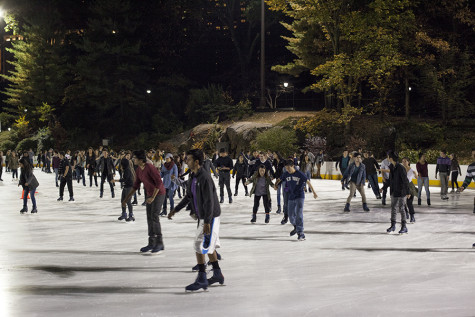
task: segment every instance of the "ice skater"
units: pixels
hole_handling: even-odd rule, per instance
[[[74,201],[73,189],[72,176],[72,171],[69,159],[69,155],[63,152],[59,152],[59,159],[60,159],[58,171],[60,181],[59,190],[59,196],[58,201],[63,201],[64,187],[67,185],[70,197],[69,201]]]
[[[109,152],[106,148],[103,151],[103,157],[100,158],[98,166],[98,169],[101,174],[100,193],[100,198],[103,198],[104,184],[107,179],[108,184],[109,182],[111,193],[111,197],[115,199],[115,195],[114,188],[115,182],[114,178],[115,174],[115,168],[114,163],[111,157],[109,157]]]
[[[247,185],[253,183],[252,188],[250,192],[250,198],[254,193],[254,202],[252,218],[250,222],[255,223],[260,200],[262,198],[265,211],[265,223],[269,223],[270,219],[270,192],[269,188],[275,186],[267,172],[266,174],[266,167],[262,164],[258,167],[258,171],[244,184]]]
[[[28,194],[30,194],[30,198],[32,203],[32,208],[31,213],[37,213],[37,208],[35,196],[35,191],[39,184],[33,172],[33,168],[28,158],[22,158],[19,162],[21,170],[20,179],[18,186],[22,185],[23,189],[23,207],[20,211],[21,214],[28,212],[27,201],[28,203]]]
[[[196,291],[202,289],[206,290],[208,286],[217,283],[224,284],[224,277],[219,266],[216,248],[220,247],[219,233],[220,225],[220,216],[221,212],[215,185],[209,172],[204,170],[202,167],[204,157],[202,151],[198,149],[194,149],[187,152],[186,162],[192,173],[190,179],[187,183],[187,187],[186,194],[180,203],[169,213],[168,218],[171,219],[179,211],[191,203],[191,209],[190,216],[194,219],[198,221],[194,245],[199,271],[195,282],[189,285],[184,289],[187,291]],[[213,268],[213,274],[211,278],[207,279],[205,268],[205,256],[208,255],[211,264]]]
[[[249,196],[248,189],[246,183],[246,178],[247,164],[244,160],[244,158],[243,154],[241,154],[235,164],[233,170],[232,176],[234,179],[237,174],[237,178],[235,184],[235,192],[234,196],[238,196],[238,190],[239,184],[241,181],[245,190],[245,196]]]
[[[411,196],[407,198],[405,208],[406,215],[406,219],[409,219],[409,214],[410,216],[410,223],[415,223],[415,212],[413,204],[414,197],[418,194],[418,192],[412,180],[417,177],[417,173],[411,168],[409,158],[405,157],[402,161],[403,166],[405,167],[407,176],[410,195]]]
[[[224,148],[222,148],[219,153],[220,157],[216,160],[215,165],[219,173],[220,198],[220,203],[224,203],[224,186],[226,186],[228,196],[229,200],[229,203],[232,203],[232,192],[230,186],[230,171],[233,167],[233,162]]]
[[[350,206],[351,200],[354,196],[357,189],[362,198],[363,210],[369,212],[370,210],[367,205],[365,193],[366,169],[365,165],[362,164],[361,153],[355,152],[353,155],[354,162],[350,164],[348,168],[344,172],[342,180],[341,179],[342,186],[346,183],[350,183],[350,193],[343,211],[350,212]]]
[[[164,250],[160,221],[160,213],[165,197],[166,192],[160,174],[153,164],[147,161],[146,152],[143,150],[133,152],[133,157],[134,165],[138,166],[135,172],[135,181],[132,189],[129,193],[122,201],[122,207],[125,207],[133,195],[140,187],[142,182],[144,185],[146,197],[146,209],[148,229],[148,237],[149,235],[148,245],[139,249],[142,253],[151,251],[154,254],[158,254]]]
[[[122,172],[122,177],[120,181],[123,185],[121,199],[123,202],[132,190],[132,187],[135,181],[135,173],[133,169],[129,160],[125,157],[120,161]],[[122,213],[118,220],[125,220],[128,222],[136,220],[133,213],[133,208],[130,197],[126,202],[129,213],[127,217],[127,211],[125,206],[122,206]]]
[[[462,185],[458,190],[460,193],[464,191],[469,185],[472,181],[472,180],[475,182],[475,148],[472,148],[472,158],[474,161],[468,166],[467,170],[466,177]],[[474,202],[473,213],[475,213],[475,196],[474,198]],[[474,246],[475,248],[475,243]]]
[[[313,194],[315,200],[318,197],[310,181],[301,171],[296,170],[294,163],[294,160],[288,160],[285,167],[286,171],[276,183],[273,188],[276,190],[280,182],[285,181],[288,192],[288,216],[292,225],[294,225],[294,229],[290,232],[290,236],[297,234],[299,242],[305,240],[303,214],[304,198],[305,200],[304,187],[306,183],[309,186]]]
[[[446,151],[442,150],[441,152],[440,150],[440,156],[437,160],[436,170],[435,175],[435,179],[437,179],[437,174],[439,174],[440,178],[440,182],[441,190],[440,194],[442,200],[447,200],[449,199],[447,195],[448,191],[448,183],[451,166],[451,162],[450,158],[446,155]]]
[[[388,151],[388,159],[390,163],[389,184],[387,182],[380,191],[386,190],[388,186],[390,187],[391,203],[391,226],[387,229],[387,233],[391,233],[395,231],[397,210],[401,215],[401,228],[398,234],[408,233],[404,208],[405,200],[410,197],[407,175],[404,166],[398,163],[399,157],[394,151]]]

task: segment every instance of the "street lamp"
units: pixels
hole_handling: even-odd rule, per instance
[[[288,82],[284,82],[283,84],[285,88],[287,88],[289,84]]]
[[[146,90],[147,94],[151,94],[151,90]]]

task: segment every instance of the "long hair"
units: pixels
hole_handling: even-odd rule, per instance
[[[23,173],[30,174],[32,171],[32,167],[30,161],[26,157],[22,157],[19,161],[23,166],[23,168],[21,169]]]

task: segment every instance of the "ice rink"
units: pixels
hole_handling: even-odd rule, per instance
[[[57,202],[58,192],[52,174],[46,174],[34,169],[40,184],[37,196],[38,214],[19,214],[21,189],[11,179],[11,174],[4,172],[0,188],[0,316],[276,316],[475,316],[475,241],[475,215],[472,211],[475,190],[467,190],[461,195],[450,195],[450,201],[441,201],[438,188],[432,188],[432,206],[426,206],[423,192],[423,206],[416,206],[416,223],[408,226],[409,234],[401,236],[385,234],[390,222],[390,207],[381,205],[369,189],[365,189],[371,213],[363,212],[359,195],[352,200],[352,213],[342,213],[348,191],[342,192],[339,181],[311,180],[319,196],[316,201],[308,194],[305,201],[304,218],[306,241],[298,242],[295,236],[289,237],[292,225],[280,225],[282,215],[276,215],[276,191],[272,192],[273,210],[269,224],[265,224],[263,206],[259,211],[257,224],[250,224],[253,200],[244,196],[243,187],[232,204],[222,203],[220,265],[225,278],[225,286],[212,286],[205,292],[185,293],[184,288],[195,280],[196,274],[190,270],[196,263],[192,245],[196,224],[183,209],[172,221],[161,218],[165,252],[159,255],[141,255],[138,250],[147,244],[145,206],[135,207],[135,223],[120,222],[120,187],[116,186],[116,198],[112,199],[107,186],[103,200],[99,198],[99,189],[74,183],[75,202],[67,202],[67,189],[64,202]],[[234,191],[234,179],[230,184]]]

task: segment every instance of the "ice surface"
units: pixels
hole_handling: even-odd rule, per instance
[[[21,190],[7,172],[3,174],[4,183],[0,182],[0,316],[475,316],[475,250],[470,247],[475,241],[475,216],[472,212],[474,191],[468,190],[460,195],[451,195],[448,202],[439,200],[439,188],[432,188],[432,206],[426,206],[423,192],[423,206],[415,206],[417,223],[409,226],[409,235],[388,235],[384,232],[389,225],[389,206],[384,206],[366,189],[370,213],[363,213],[359,196],[353,199],[351,214],[342,213],[348,191],[342,191],[338,181],[311,180],[320,197],[316,201],[307,194],[304,211],[306,241],[298,243],[295,236],[289,238],[290,224],[280,225],[281,215],[275,215],[277,204],[274,190],[270,224],[264,224],[263,206],[259,211],[257,224],[250,223],[253,200],[243,196],[243,188],[233,204],[223,203],[222,208],[221,239],[223,259],[220,263],[225,279],[225,286],[210,287],[207,292],[185,293],[184,287],[193,282],[197,274],[190,271],[195,264],[193,241],[196,224],[184,210],[172,220],[161,218],[166,252],[155,256],[139,254],[138,250],[148,242],[144,206],[135,207],[136,223],[119,222],[120,198],[111,199],[108,189],[100,200],[98,188],[74,184],[75,202],[57,202],[58,192],[51,174],[45,174],[36,169],[35,173],[40,183],[37,196],[39,214],[19,215]]]

